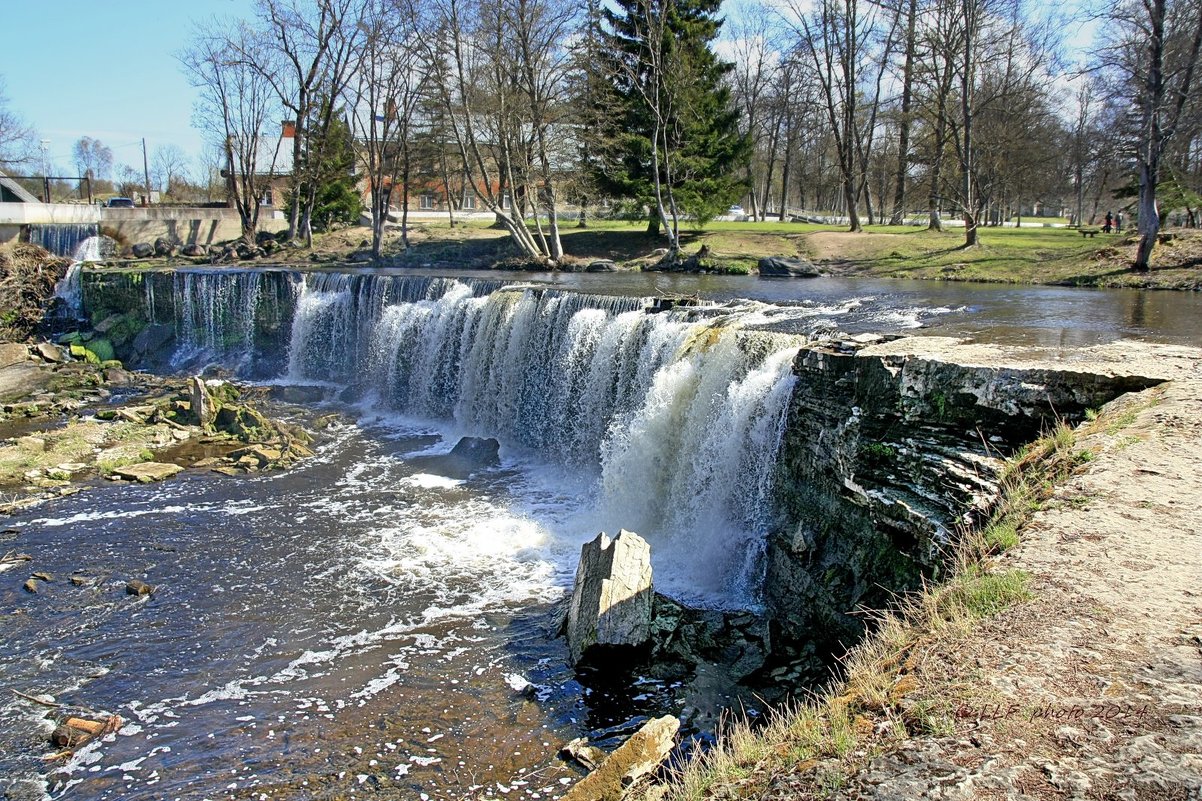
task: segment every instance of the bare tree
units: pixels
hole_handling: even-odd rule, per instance
[[[112,150],[97,139],[85,136],[77,140],[73,147],[73,160],[81,176],[89,176],[94,179],[101,180],[106,180],[111,176],[113,161]]]
[[[372,226],[372,254],[378,257],[393,195],[400,180],[402,242],[408,247],[408,201],[413,168],[415,120],[425,80],[423,55],[418,24],[419,8],[408,0],[370,0],[364,7],[364,39],[362,52],[350,90],[351,124],[361,144],[360,156],[369,185]]]
[[[229,194],[240,216],[243,238],[252,243],[255,239],[264,189],[274,175],[276,152],[264,136],[278,113],[275,90],[268,79],[253,65],[241,58],[240,54],[255,51],[260,45],[254,32],[244,23],[226,24],[215,21],[196,29],[190,47],[179,57],[192,84],[200,90],[195,116],[196,124],[223,153]]]
[[[773,178],[782,130],[787,112],[786,104],[773,102],[773,91],[778,84],[780,44],[773,37],[774,17],[762,6],[744,4],[736,11],[732,23],[724,29],[734,54],[734,68],[731,74],[735,100],[739,108],[742,132],[751,139],[754,155],[748,165],[752,218],[762,221],[765,217],[768,194]]]
[[[898,161],[895,179],[893,205],[890,225],[901,225],[904,221],[907,200],[906,193],[911,154],[910,135],[913,122],[913,99],[915,64],[917,53],[917,40],[918,0],[906,0],[897,6],[895,14],[904,16],[905,23],[902,50],[901,98],[897,118],[898,140]]]
[[[572,56],[565,45],[576,29],[576,10],[545,0],[437,0],[434,32],[425,38],[431,78],[471,190],[493,214],[525,257],[554,261],[562,258],[554,180],[559,149],[571,146],[562,118],[567,108],[566,89]],[[526,224],[524,209],[534,212],[534,231]],[[546,216],[548,227],[543,229],[540,212]]]
[[[850,232],[862,230],[858,207],[863,171],[858,144],[863,133],[859,130],[858,98],[860,75],[868,54],[868,45],[875,26],[875,13],[861,8],[860,0],[816,0],[812,7],[797,0],[789,0],[793,26],[800,36],[799,45],[803,56],[808,56],[813,65],[812,75],[818,82],[825,105],[829,124],[834,140],[842,183],[843,201],[848,216]]]
[[[1135,270],[1147,270],[1162,222],[1157,193],[1162,177],[1162,162],[1191,102],[1197,103],[1193,87],[1202,48],[1202,6],[1183,0],[1143,0],[1125,2],[1116,7],[1113,21],[1118,32],[1118,39],[1098,53],[1103,64],[1121,71],[1135,91],[1138,125],[1132,146],[1137,167],[1139,194],[1137,210],[1140,238],[1133,266]]]
[[[242,52],[239,56],[269,82],[280,103],[292,116],[292,172],[288,236],[291,241],[302,235],[311,243],[311,207],[317,190],[305,167],[320,161],[320,155],[308,151],[309,140],[324,141],[333,121],[336,107],[333,99],[341,95],[351,74],[351,65],[362,31],[359,24],[362,4],[356,0],[257,0],[256,5],[262,36],[255,38],[254,49]]]
[[[9,102],[4,90],[3,79],[0,75],[0,168],[9,169],[35,162],[37,157],[37,137],[33,129],[22,120],[19,115],[9,109]]]
[[[177,145],[171,143],[157,146],[151,159],[151,175],[153,180],[165,194],[171,194],[178,189],[179,185],[188,182],[188,158],[185,152]]]

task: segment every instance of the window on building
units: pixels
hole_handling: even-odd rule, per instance
[[[419,208],[425,210],[431,210],[435,208],[434,198],[431,194],[423,193],[419,199]]]
[[[506,191],[502,193],[501,200],[501,208],[504,210],[509,210],[511,207],[511,198],[509,193],[510,192]]]
[[[468,190],[464,195],[462,205],[462,210],[473,210],[476,208],[475,197],[474,193]]]

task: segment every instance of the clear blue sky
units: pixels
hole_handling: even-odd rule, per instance
[[[202,139],[191,123],[196,93],[182,73],[175,55],[186,46],[194,22],[212,18],[250,17],[253,0],[0,0],[0,70],[11,109],[48,141],[50,164],[70,168],[73,144],[82,136],[97,138],[113,150],[114,162],[142,167],[141,140],[144,136],[151,155],[157,145],[173,143],[195,158],[203,148]]]

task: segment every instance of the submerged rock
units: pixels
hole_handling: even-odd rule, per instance
[[[652,603],[653,599],[650,548],[647,542],[634,532],[622,530],[612,540],[603,532],[591,541],[583,545],[565,626],[572,662],[579,662],[593,646],[642,646],[651,638]]]
[[[674,747],[680,723],[674,716],[668,715],[648,722],[626,742],[616,750],[595,770],[572,787],[563,797],[563,801],[620,801],[631,796],[631,792],[639,781],[659,768]]]
[[[453,448],[450,455],[477,467],[491,467],[500,465],[499,450],[499,441],[494,438],[462,437]]]

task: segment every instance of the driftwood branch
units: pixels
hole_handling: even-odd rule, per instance
[[[55,702],[47,701],[22,692],[14,688],[10,688],[15,695],[31,702],[52,708],[61,708],[65,705]]]

